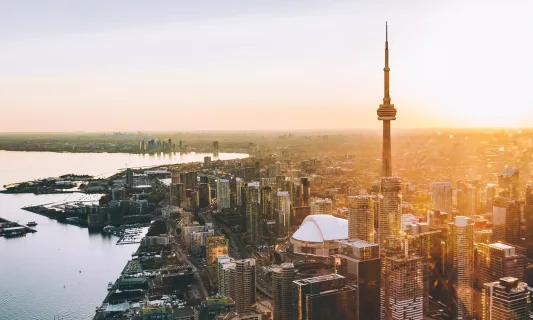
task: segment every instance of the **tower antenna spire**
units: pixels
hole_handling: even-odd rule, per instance
[[[378,119],[379,120],[383,121],[383,138],[382,161],[382,176],[387,177],[392,176],[391,138],[390,131],[390,121],[395,120],[396,118],[396,110],[391,102],[389,90],[389,71],[390,73],[389,62],[388,37],[388,23],[386,20],[386,30],[385,53],[384,80],[384,92],[383,103],[379,107],[377,111]]]

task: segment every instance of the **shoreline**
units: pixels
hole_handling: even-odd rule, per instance
[[[81,153],[102,154],[118,154],[141,155],[147,155],[170,154],[216,154],[212,151],[191,151],[187,152],[183,151],[174,151],[170,152],[166,151],[148,152],[126,152],[118,150],[116,151],[108,150],[110,151],[84,150],[77,151],[75,150],[64,151],[52,150],[48,150],[32,149],[28,150],[14,149],[10,149],[0,148],[0,151],[13,152],[37,152],[46,153],[46,152],[59,154],[64,153],[70,153],[77,154]],[[230,150],[220,151],[217,153],[232,153],[249,154],[250,150],[240,149],[235,150]]]

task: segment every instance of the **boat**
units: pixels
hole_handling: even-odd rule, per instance
[[[31,221],[27,223],[27,226],[36,226],[37,224],[37,222],[33,221]]]
[[[113,287],[113,282],[109,282],[107,288],[108,291],[111,291]]]

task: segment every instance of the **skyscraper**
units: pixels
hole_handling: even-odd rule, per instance
[[[432,185],[432,191],[433,209],[440,210],[446,212],[451,213],[452,209],[452,188],[450,182],[433,182]]]
[[[127,169],[126,172],[126,186],[130,188],[132,188],[134,185],[134,174],[133,170],[129,169]]]
[[[230,269],[233,265],[233,259],[226,255],[221,256],[217,257],[217,277],[218,295],[230,297]]]
[[[217,182],[217,198],[216,196],[217,204],[217,210],[218,212],[222,212],[230,209],[230,181],[226,179],[219,178]]]
[[[199,188],[199,207],[201,208],[205,208],[210,205],[211,201],[211,188],[209,183],[200,183]]]
[[[355,320],[356,308],[356,289],[345,285],[345,278],[337,274],[328,274],[330,275],[319,276],[311,278],[293,281],[292,288],[293,320],[319,320],[324,319],[347,320]]]
[[[356,297],[357,301],[356,320],[380,320],[380,274],[381,260],[379,254],[379,245],[359,240],[338,240],[339,245],[338,254],[335,255],[335,271],[346,278],[348,284],[353,285],[357,288]]]
[[[309,178],[305,177],[301,178],[301,183],[303,187],[303,206],[309,206],[310,192],[310,187]]]
[[[181,183],[172,183],[170,186],[170,204],[173,205],[177,206],[181,206],[185,199],[185,189],[183,184]]]
[[[255,295],[256,291],[255,282],[255,259],[244,259],[242,260],[235,260],[229,268],[230,278],[230,297],[235,301],[236,309],[238,313],[252,312],[252,306],[255,302]]]
[[[485,212],[492,212],[493,207],[493,203],[497,195],[497,185],[493,184],[487,184],[486,188],[485,189]]]
[[[454,317],[461,319],[472,319],[474,309],[473,300],[473,291],[474,251],[474,241],[473,237],[474,231],[474,225],[468,217],[462,216],[456,216],[454,222],[450,223],[448,237],[448,257],[450,260],[449,264],[452,268],[451,277],[451,281],[454,293]]]
[[[398,248],[401,229],[402,203],[401,184],[400,178],[396,177],[383,177],[381,180],[380,190],[382,195],[379,214],[378,225],[378,236],[380,248],[383,250],[393,249]]]
[[[186,173],[185,186],[186,189],[196,190],[198,181],[197,180],[197,172],[193,171],[191,171]]]
[[[290,199],[290,195],[288,191],[281,191],[277,193],[277,215],[276,213],[277,219],[276,224],[278,228],[278,238],[282,239],[287,238],[290,234],[291,206]]]
[[[533,185],[527,185],[526,188],[525,197],[525,201],[524,214],[526,221],[526,239],[529,243],[533,242]]]
[[[492,282],[505,277],[511,277],[518,278],[519,280],[523,279],[525,271],[527,265],[525,256],[517,253],[515,247],[501,243],[493,243],[489,244],[483,243],[477,243],[477,261],[476,272],[478,279],[478,287],[482,287],[484,283]]]
[[[259,228],[261,213],[261,190],[259,182],[251,182],[246,185],[245,191],[246,215],[247,235],[247,239],[250,244],[257,244],[260,239],[260,232]]]
[[[482,301],[483,307],[481,320],[528,320],[530,311],[530,298],[527,284],[523,282],[519,282],[518,279],[511,277],[505,277],[495,282],[485,283],[483,289]]]
[[[392,176],[392,166],[391,143],[391,120],[396,120],[396,110],[393,104],[391,104],[391,100],[389,92],[389,70],[390,72],[389,63],[388,38],[388,27],[386,23],[385,59],[384,76],[384,95],[383,102],[377,110],[378,120],[383,121],[383,136],[382,159],[382,177],[387,177]]]
[[[349,196],[348,199],[349,214],[348,219],[348,235],[349,239],[357,239],[372,243],[374,242],[374,198],[369,195],[363,195],[359,196]]]
[[[387,256],[382,259],[381,292],[381,319],[408,320],[423,320],[425,287],[424,282],[424,262],[422,257],[408,254],[404,255],[397,255]]]
[[[514,244],[518,244],[520,240],[520,204],[515,200],[509,198],[497,197],[494,202],[493,207],[493,235],[492,237],[493,241],[503,241]]]
[[[294,263],[283,263],[282,265],[276,266],[272,269],[272,287],[273,307],[274,319],[279,320],[293,320],[292,299],[292,284],[295,276]]]
[[[498,176],[498,180],[499,186],[503,191],[503,195],[511,199],[517,200],[518,196],[519,180],[519,170],[515,169],[509,167],[502,171]]]

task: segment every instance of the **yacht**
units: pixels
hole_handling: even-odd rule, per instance
[[[32,227],[32,226],[36,226],[37,224],[37,222],[33,221],[31,221],[27,223],[27,226]]]

